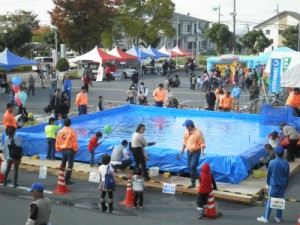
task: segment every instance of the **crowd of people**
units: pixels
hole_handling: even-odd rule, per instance
[[[246,71],[239,67],[235,71],[232,82],[230,82],[231,72],[229,65],[224,71],[223,75],[217,66],[211,71],[204,71],[202,75],[196,78],[195,73],[191,74],[190,89],[206,91],[206,110],[228,112],[232,111],[239,112],[239,101],[242,91],[249,91],[250,100],[250,113],[257,113],[259,94],[258,77],[256,71],[250,69]],[[99,168],[100,180],[99,190],[102,192],[99,201],[99,207],[104,211],[113,212],[113,193],[116,188],[108,188],[105,181],[106,175],[115,173],[128,167],[135,161],[134,169],[133,186],[135,202],[135,207],[143,209],[143,194],[144,182],[150,180],[146,165],[148,157],[145,147],[157,144],[146,141],[143,135],[147,126],[139,124],[132,136],[131,141],[124,140],[117,146],[113,146],[111,155],[105,154],[102,158],[102,164]],[[51,84],[49,105],[45,111],[53,112],[53,117],[49,118],[48,124],[45,128],[45,139],[48,144],[47,159],[55,160],[55,151],[61,152],[62,156],[60,169],[66,170],[65,180],[68,185],[74,184],[71,180],[74,158],[78,150],[78,142],[76,133],[71,127],[71,119],[67,118],[71,105],[71,96],[72,82],[67,74],[62,80],[62,95],[56,85],[58,81],[56,75],[52,74],[50,80]],[[264,165],[268,168],[267,183],[269,187],[269,196],[283,198],[288,181],[289,173],[289,164],[283,159],[285,146],[288,162],[294,162],[299,153],[297,147],[299,140],[299,134],[295,128],[283,122],[279,125],[280,135],[274,130],[268,137],[269,143],[265,145],[267,157],[261,157],[259,166]],[[196,127],[192,120],[186,120],[183,125],[186,129],[183,138],[183,145],[181,151],[182,156],[187,149],[187,167],[190,173],[191,183],[188,188],[195,188],[197,178],[200,184],[198,191],[197,204],[200,219],[203,217],[209,194],[212,189],[217,190],[217,186],[211,173],[209,164],[204,164],[201,169],[201,176],[197,170],[200,157],[205,157],[205,142],[202,131]],[[4,142],[4,158],[7,162],[7,168],[4,175],[4,187],[9,181],[8,176],[12,165],[14,165],[14,187],[18,187],[18,169],[21,158],[11,158],[9,149],[12,145],[20,147],[20,141],[15,135],[18,125],[13,113],[14,103],[8,103],[3,120],[7,135]],[[176,76],[169,76],[166,81],[167,89],[164,89],[164,84],[159,84],[152,94],[156,107],[165,107],[178,108],[179,103],[171,89],[180,86],[180,79]],[[138,77],[133,77],[132,83],[127,91],[129,104],[148,105],[149,90],[143,81],[139,83]],[[75,104],[78,108],[78,115],[87,114],[88,98],[88,88],[91,82],[84,73],[82,90],[76,96]],[[102,144],[102,132],[97,132],[90,139],[87,149],[90,153],[90,166],[95,167],[95,149]],[[299,103],[300,93],[299,88],[295,88],[285,103],[295,108],[295,115],[299,115]],[[43,197],[43,186],[39,184],[34,184],[31,191],[36,193],[37,199],[43,199],[45,205],[49,208],[48,200]],[[265,215],[256,219],[260,222],[268,222],[271,210],[268,199]],[[35,212],[40,203],[35,202],[31,207],[29,221],[37,219]],[[29,78],[29,86],[28,93],[34,95],[34,79],[31,74]],[[99,110],[103,110],[103,97],[99,95],[98,106]],[[279,223],[282,218],[282,211],[278,210],[275,219]],[[230,83],[234,85],[232,92],[225,89]],[[280,140],[288,138],[288,142],[284,147]],[[55,124],[59,119],[64,119],[64,128],[61,123]],[[108,208],[105,203],[106,194],[108,194]],[[130,151],[126,151],[128,144]],[[215,83],[217,85],[214,91]]]

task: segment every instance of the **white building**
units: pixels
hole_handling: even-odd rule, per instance
[[[263,31],[266,37],[273,40],[273,44],[269,46],[269,47],[265,49],[265,52],[270,51],[283,46],[282,42],[284,38],[282,37],[281,33],[287,28],[291,26],[297,26],[300,21],[300,14],[296,12],[287,11],[283,11],[277,15],[255,26],[254,29]]]
[[[196,53],[197,45],[197,39],[199,42],[199,51],[203,50],[214,49],[214,45],[209,40],[205,38],[205,30],[210,26],[211,22],[194,17],[193,17],[188,14],[186,15],[174,12],[172,20],[172,24],[176,31],[178,31],[178,46],[189,52]],[[177,33],[171,38],[166,38],[161,31],[158,36],[159,36],[160,40],[157,47],[158,49],[164,45],[169,49],[171,49],[176,46],[177,42]]]

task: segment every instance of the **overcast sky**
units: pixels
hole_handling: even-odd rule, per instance
[[[300,0],[236,0],[237,22],[237,30],[241,33],[245,32],[247,25],[251,28],[261,22],[275,15],[276,15],[277,3],[279,6],[279,12],[285,11],[285,10],[298,12],[300,15]],[[218,22],[218,11],[214,11],[214,8],[218,8],[220,3],[221,15],[221,22],[226,23],[232,29],[232,16],[229,15],[233,10],[233,0],[172,0],[176,5],[176,11],[185,14],[189,13],[192,16],[214,22]],[[50,18],[47,12],[54,7],[52,0],[0,0],[0,14],[4,14],[8,11],[12,12],[16,10],[21,9],[28,11],[32,11],[40,16],[39,17],[42,24],[50,24]]]

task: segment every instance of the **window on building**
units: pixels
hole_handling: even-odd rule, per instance
[[[196,43],[194,42],[188,42],[188,49],[190,50],[195,49]]]
[[[206,41],[202,41],[202,47],[205,48],[206,48],[207,42]]]
[[[178,24],[178,34],[181,34],[181,24]]]
[[[266,35],[270,35],[270,30],[267,30],[265,31]]]
[[[183,27],[183,32],[186,33],[190,33],[191,31],[191,25],[189,24],[184,24]]]
[[[278,30],[278,34],[281,35],[282,35],[283,30]]]
[[[194,34],[197,34],[197,24],[198,23],[194,24]]]
[[[177,44],[177,40],[175,38],[173,41],[173,46],[174,48]],[[179,38],[178,43],[178,47],[181,47],[181,40]]]

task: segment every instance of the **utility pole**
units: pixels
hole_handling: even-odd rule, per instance
[[[298,28],[298,53],[300,50],[300,21],[299,19]]]
[[[220,8],[220,4],[219,2],[218,13],[218,22],[220,25],[220,15],[221,17]]]
[[[176,33],[177,37],[176,35],[176,44],[178,48],[179,46],[178,47],[179,39],[179,18],[177,15],[177,20]],[[178,64],[178,58],[176,55],[176,67]]]
[[[250,29],[248,21],[245,27],[247,30],[247,34],[249,31],[249,27]]]
[[[279,13],[279,4],[277,4],[276,12],[278,16]]]
[[[219,7],[216,7],[212,9],[215,11],[219,10],[218,11],[218,23],[220,23],[220,15],[221,17],[220,8],[220,4],[219,2]]]
[[[233,20],[233,54],[235,54],[236,46],[236,39],[235,41],[236,37],[236,0],[234,0],[234,5]]]
[[[179,18],[177,15],[177,20],[176,33],[177,37],[176,35],[176,44],[179,48],[178,44],[179,40]]]
[[[196,33],[197,37],[196,40],[197,38],[196,47],[196,65],[199,66],[199,50],[200,52],[199,47],[199,38],[200,40],[199,35],[200,35],[199,33],[200,31],[199,26],[199,22],[197,19],[197,24]]]

